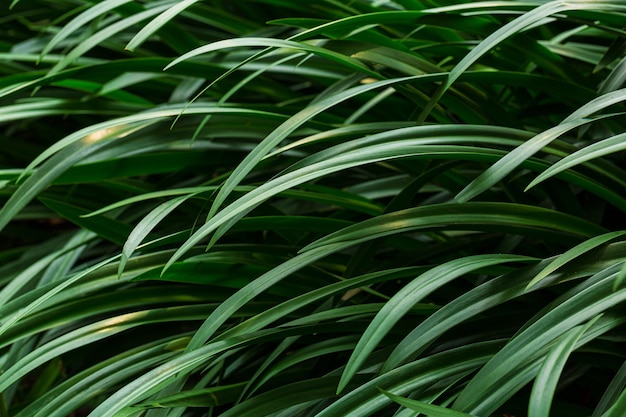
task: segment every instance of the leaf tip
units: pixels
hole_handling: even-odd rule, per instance
[[[177,253],[175,253],[168,261],[165,265],[161,271],[159,275],[162,279],[166,273],[179,258],[181,256],[177,256]]]
[[[541,181],[539,177],[538,177],[533,180],[524,188],[524,192],[527,192],[532,188],[539,184]]]
[[[341,395],[341,394],[345,389],[349,381],[349,379],[345,377],[345,373],[344,375],[342,375],[336,389],[336,395]]]
[[[167,71],[168,70],[174,66],[178,64],[179,60],[178,59],[174,59],[173,61],[166,65],[163,69],[163,71]]]

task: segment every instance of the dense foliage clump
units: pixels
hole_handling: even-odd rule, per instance
[[[568,416],[616,417],[625,415],[626,185],[626,1],[502,1],[464,2],[403,0],[307,1],[257,0],[233,1],[15,0],[0,16],[0,417],[357,416]]]

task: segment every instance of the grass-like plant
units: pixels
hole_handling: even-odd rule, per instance
[[[352,1],[214,0],[17,0],[1,5],[0,30],[0,417],[350,416],[569,416],[616,417],[625,415],[626,185],[626,1],[518,1],[356,0]]]

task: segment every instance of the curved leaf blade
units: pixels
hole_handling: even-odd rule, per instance
[[[351,379],[358,371],[367,358],[385,336],[403,315],[407,313],[412,307],[430,293],[438,288],[463,275],[485,267],[504,263],[529,261],[533,258],[511,255],[487,254],[489,255],[479,255],[462,258],[447,262],[432,269],[417,277],[393,295],[372,321],[361,337],[350,358],[343,372],[337,390],[338,394],[344,390]]]

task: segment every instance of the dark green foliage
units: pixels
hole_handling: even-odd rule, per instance
[[[0,297],[0,416],[22,417],[343,416],[576,416],[610,417],[626,415],[624,351],[626,252],[626,106],[626,1],[496,1],[490,2],[281,0],[216,1],[24,0],[2,5],[0,17]]]

